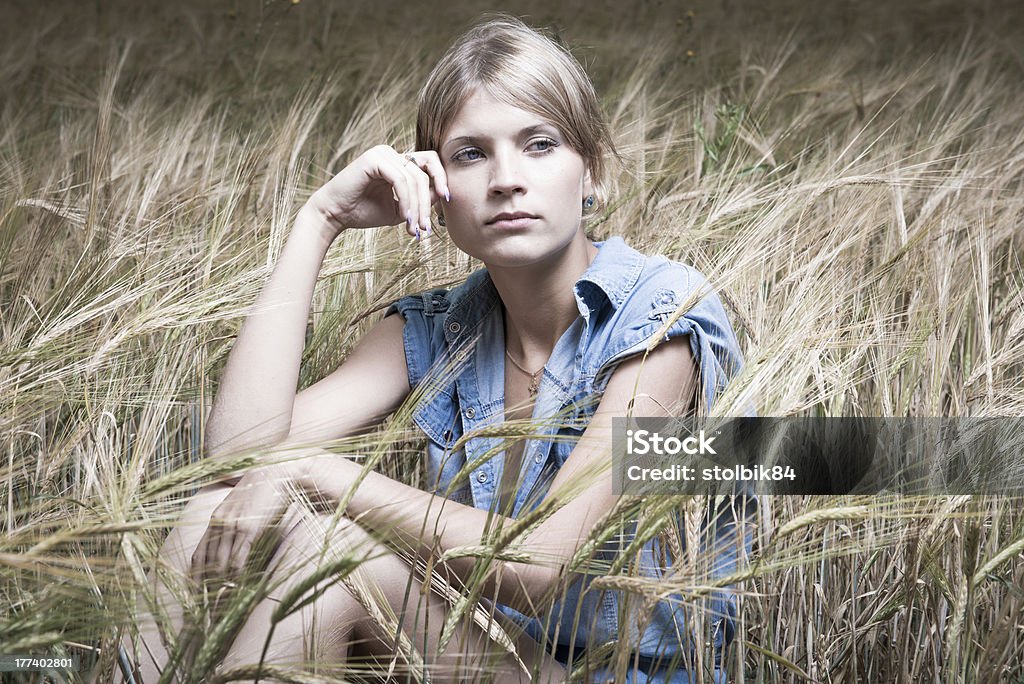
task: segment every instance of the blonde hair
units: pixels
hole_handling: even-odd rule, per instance
[[[559,129],[571,147],[582,156],[589,171],[596,201],[603,204],[605,188],[606,155],[615,151],[591,81],[580,64],[566,48],[514,17],[507,15],[494,15],[459,37],[437,63],[419,94],[416,133],[416,149],[438,150],[448,127],[470,95],[479,88],[497,100],[536,114]]]

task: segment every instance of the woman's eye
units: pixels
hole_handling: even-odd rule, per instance
[[[480,158],[481,154],[480,150],[473,148],[467,148],[456,153],[452,158],[455,161],[473,161]]]
[[[545,138],[530,141],[527,150],[535,153],[542,154],[550,152],[560,144],[553,139]],[[466,148],[459,151],[452,156],[452,161],[465,163],[475,161],[480,159],[484,156],[482,152],[479,148]]]
[[[540,139],[532,142],[530,146],[532,148],[537,148],[537,146],[542,146],[536,151],[543,152],[548,152],[554,149],[559,144],[553,140],[545,138],[546,139]]]

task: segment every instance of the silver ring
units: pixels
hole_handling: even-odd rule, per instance
[[[418,166],[417,160],[415,158],[411,153],[407,154],[403,154],[404,159],[405,157],[406,163],[413,163],[413,164]]]

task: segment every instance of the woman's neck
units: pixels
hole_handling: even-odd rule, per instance
[[[572,241],[566,249],[545,262],[524,267],[487,269],[504,306],[506,348],[517,362],[529,369],[543,367],[559,338],[579,315],[573,289],[574,284],[590,265],[599,251],[582,233],[579,238]]]

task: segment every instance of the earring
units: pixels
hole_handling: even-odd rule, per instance
[[[593,195],[588,195],[583,202],[583,207],[588,210],[593,208],[595,204],[595,199]]]
[[[443,214],[438,213],[436,220],[437,224],[441,226],[442,227],[446,227],[446,223]]]

